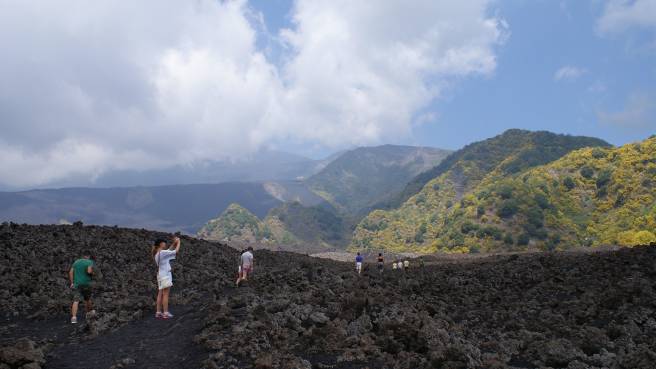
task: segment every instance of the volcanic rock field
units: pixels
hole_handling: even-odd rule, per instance
[[[424,269],[414,265],[409,271],[395,271],[388,267],[381,276],[372,263],[358,277],[352,264],[284,252],[255,251],[255,277],[239,288],[234,287],[238,253],[228,246],[182,236],[182,251],[173,265],[172,311],[176,316],[170,320],[155,320],[156,270],[149,253],[153,239],[172,236],[144,230],[91,226],[32,226],[3,223],[0,227],[0,369],[139,368],[414,368],[656,368],[656,246],[647,246],[611,251],[500,255],[472,258],[429,258]],[[96,282],[95,304],[98,314],[72,326],[69,322],[68,268],[85,248],[94,251],[103,279]]]

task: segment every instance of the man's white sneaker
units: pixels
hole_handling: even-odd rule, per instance
[[[71,319],[71,323],[73,324],[77,324],[78,320],[77,322],[77,317],[72,317]]]

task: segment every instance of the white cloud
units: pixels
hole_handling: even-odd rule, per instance
[[[565,80],[573,80],[577,79],[586,73],[587,73],[587,69],[567,65],[569,66],[564,66],[558,69],[554,74],[554,80],[558,81]]]
[[[495,49],[507,33],[505,22],[489,15],[489,0],[453,2],[427,0],[405,1],[353,1],[297,0],[292,11],[293,26],[278,36],[266,35],[267,39],[282,39],[280,63],[273,63],[257,45],[258,32],[263,32],[262,15],[254,12],[245,1],[200,0],[188,2],[171,0],[120,2],[106,0],[45,2],[24,0],[3,2],[0,17],[0,121],[0,182],[12,186],[33,186],[75,175],[92,177],[109,169],[146,169],[196,161],[248,154],[267,144],[290,140],[315,145],[335,147],[372,143],[401,135],[409,135],[429,104],[452,79],[493,73],[496,66]]]
[[[656,104],[653,98],[647,94],[641,93],[633,93],[628,98],[623,109],[618,111],[614,111],[610,112],[601,110],[597,111],[597,117],[600,122],[616,126],[624,129],[629,128],[656,127]]]
[[[634,27],[643,28],[656,28],[656,0],[609,0],[606,4],[603,13],[597,22],[597,28],[599,32],[606,34],[618,33]]]

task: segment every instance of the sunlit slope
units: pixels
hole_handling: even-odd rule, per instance
[[[517,130],[510,130],[499,136],[469,145],[446,159],[434,172],[438,175],[427,182],[417,194],[410,196],[398,209],[373,211],[357,226],[351,247],[403,251],[466,251],[510,249],[545,246],[550,241],[550,248],[560,244],[557,236],[562,230],[554,228],[551,233],[546,225],[547,211],[552,208],[558,219],[566,218],[558,213],[561,209],[549,202],[549,197],[544,201],[531,180],[542,170],[552,173],[551,165],[557,165],[568,157],[552,162],[575,149],[590,146],[598,147],[596,152],[607,152],[609,145],[603,141],[594,138],[559,135],[546,132],[532,132]],[[520,184],[527,188],[520,191]]]

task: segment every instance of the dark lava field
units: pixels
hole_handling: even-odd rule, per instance
[[[656,247],[648,246],[612,251],[501,255],[428,262],[425,268],[415,267],[406,272],[387,269],[381,276],[373,265],[367,265],[359,277],[351,264],[283,252],[255,251],[255,278],[238,289],[234,287],[238,252],[224,245],[183,237],[181,252],[173,266],[172,312],[176,315],[172,320],[155,320],[156,270],[149,253],[153,239],[172,236],[151,231],[92,226],[35,226],[4,224],[0,226],[0,369],[143,368],[414,368],[656,368]],[[95,304],[98,314],[74,326],[69,323],[68,267],[86,247],[95,253],[104,278],[96,282]]]

